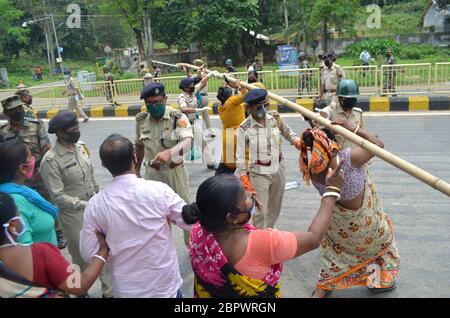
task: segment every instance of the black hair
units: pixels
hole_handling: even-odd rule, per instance
[[[17,208],[12,197],[8,194],[4,193],[0,193],[0,226],[6,223],[12,218],[16,216]],[[5,235],[4,230],[0,231],[0,242],[4,242],[6,238]]]
[[[196,197],[196,202],[192,204],[184,206],[182,210],[182,217],[186,224],[193,224],[199,221],[204,228],[209,232],[216,232],[225,229],[227,226],[226,217],[228,213],[237,213],[238,209],[237,205],[243,198],[245,194],[245,190],[238,178],[234,175],[222,174],[211,177],[206,180],[199,186]]]
[[[217,95],[217,99],[222,103],[224,103],[232,94],[233,93],[231,88],[227,87],[219,87]]]
[[[134,151],[134,147],[131,141],[124,137],[118,134],[113,134],[106,138],[100,147],[99,153],[103,166],[114,176],[119,175],[128,171],[131,169],[133,159]]]
[[[28,154],[28,149],[22,142],[15,140],[8,140],[0,144],[0,183],[12,182],[18,170],[20,165],[26,163],[27,158]]]
[[[313,142],[314,142],[312,133],[309,129],[309,131],[305,131],[302,136],[305,143],[307,147],[312,148],[313,146]],[[327,128],[321,128],[320,130],[324,132],[329,139],[335,142],[336,142],[336,138],[333,132],[332,132]]]
[[[254,74],[257,79],[259,78],[259,73],[255,70],[248,72],[248,75],[253,74]]]

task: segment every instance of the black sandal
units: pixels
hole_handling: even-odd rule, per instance
[[[397,287],[396,282],[395,280],[392,285],[390,287],[382,288],[372,288],[368,287],[369,291],[373,293],[381,293],[388,292],[393,290]]]

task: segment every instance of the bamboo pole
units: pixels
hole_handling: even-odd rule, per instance
[[[379,147],[342,127],[338,125],[332,125],[330,121],[319,114],[311,111],[304,107],[268,91],[268,97],[271,99],[300,113],[305,117],[309,118],[334,131],[370,152],[376,156],[414,177],[425,183],[435,189],[445,194],[450,197],[450,184],[420,168],[406,161],[384,149]],[[239,82],[242,87],[249,89],[257,89],[258,87],[249,84],[227,76],[227,79],[232,82]],[[179,63],[174,67],[185,67],[198,70],[198,67],[185,63]],[[219,78],[223,78],[225,75],[215,71],[212,75]]]

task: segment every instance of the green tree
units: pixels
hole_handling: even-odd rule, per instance
[[[359,7],[359,0],[316,0],[311,13],[311,24],[317,28],[321,28],[322,43],[322,47],[325,52],[328,49],[327,44],[329,37],[329,28],[334,27],[335,32],[341,35],[354,36],[356,35],[356,31],[354,27],[356,22],[356,15],[355,13]]]
[[[259,8],[259,0],[225,0],[221,1],[209,0],[190,1],[186,0],[169,0],[165,6],[156,12],[152,18],[155,37],[169,46],[176,45],[187,45],[191,43],[197,43],[202,55],[206,52],[220,52],[232,46],[236,48],[239,56],[243,58],[243,50],[242,41],[248,34],[248,30],[255,30],[261,25],[258,18]]]
[[[6,58],[10,58],[12,54],[17,55],[22,44],[26,44],[29,40],[28,36],[29,30],[22,28],[20,20],[23,16],[24,12],[14,7],[12,1],[8,0],[0,0],[0,60],[4,62]]]

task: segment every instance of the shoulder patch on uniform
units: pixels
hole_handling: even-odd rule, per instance
[[[146,118],[148,114],[148,112],[139,112],[141,113],[137,114],[135,118],[136,118],[136,121],[140,121]]]
[[[178,123],[178,127],[183,128],[184,128],[188,127],[189,121],[189,120],[185,118],[180,118],[182,119],[179,119]]]
[[[249,117],[243,121],[240,125],[241,128],[245,130],[249,128],[250,128],[251,124],[250,123]]]
[[[361,112],[362,114],[363,110],[361,108],[357,107],[353,107],[353,111],[354,110],[358,112]]]

